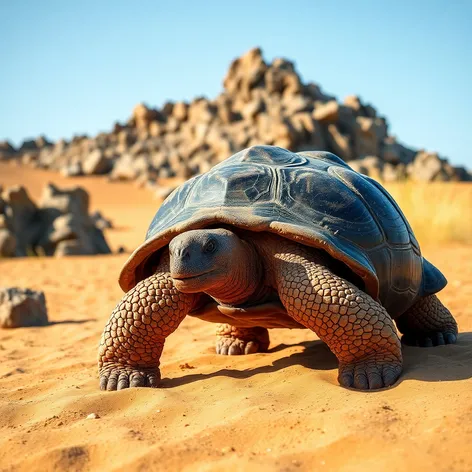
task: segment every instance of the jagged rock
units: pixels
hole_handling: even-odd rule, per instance
[[[223,124],[227,124],[231,123],[237,119],[238,115],[233,111],[231,99],[225,94],[220,94],[216,101],[217,111],[217,115],[219,119]],[[240,119],[241,118],[239,114]]]
[[[356,116],[359,116],[373,118],[377,117],[377,112],[372,106],[367,104],[363,104],[361,100],[358,96],[354,95],[350,95],[345,98],[344,103],[345,106],[351,108],[355,112]]]
[[[107,173],[110,169],[110,161],[105,156],[103,152],[99,149],[94,149],[88,156],[84,161],[82,165],[82,170],[85,175],[98,175]]]
[[[157,110],[149,108],[143,103],[139,103],[133,110],[132,117],[130,121],[136,128],[141,129],[146,129],[152,121],[161,120],[161,117]]]
[[[404,164],[400,164],[394,165],[387,162],[383,164],[383,169],[381,175],[382,181],[387,182],[393,182],[405,180],[407,176],[406,170],[406,166]]]
[[[75,187],[68,189],[60,189],[56,186],[50,183],[44,188],[39,204],[39,206],[42,210],[51,212],[54,217],[56,217],[60,214],[64,215],[68,213],[76,215],[80,218],[87,218],[89,209],[89,195],[82,187]]]
[[[325,137],[320,124],[314,119],[311,113],[307,112],[299,112],[290,117],[289,120],[292,126],[296,130],[297,136],[297,142],[296,149],[297,151],[308,150],[325,150],[327,145],[326,142]]]
[[[186,121],[188,116],[188,104],[184,102],[176,102],[173,107],[172,111],[172,115],[175,119],[179,121],[179,122]]]
[[[174,104],[172,101],[168,101],[164,103],[161,110],[162,114],[168,117],[172,115],[174,106]]]
[[[95,226],[101,230],[109,229],[113,227],[113,225],[110,219],[104,217],[100,211],[96,211],[90,215],[91,221],[93,222]],[[148,180],[147,182],[152,182]]]
[[[9,141],[5,140],[4,141],[0,141],[0,152],[15,152],[15,148],[13,147]]]
[[[84,254],[109,253],[110,251],[102,232],[101,228],[105,226],[105,221],[94,223],[98,218],[92,219],[88,213],[89,198],[86,191],[79,187],[68,189],[60,189],[49,183],[44,190],[38,207],[32,202],[24,188],[19,186],[9,188],[3,191],[0,201],[3,207],[0,216],[0,257],[26,256],[35,254],[44,255],[53,255],[61,242],[74,240],[77,253]]]
[[[305,112],[313,112],[313,102],[309,98],[299,95],[289,95],[282,98],[282,102],[283,112],[285,116],[291,116],[298,113]]]
[[[310,82],[304,88],[304,95],[308,96],[309,97],[314,101],[323,102],[327,102],[333,100],[335,100],[335,97],[324,94],[321,90],[320,86],[314,83]]]
[[[52,146],[53,143],[48,140],[44,135],[38,136],[35,140],[36,147],[39,149],[46,147]]]
[[[269,94],[274,94],[295,95],[301,93],[302,87],[300,79],[294,68],[294,64],[292,62],[282,58],[276,58],[264,73],[265,86]]]
[[[31,140],[24,140],[19,149],[19,152],[22,153],[28,151],[34,151],[38,149],[38,147],[35,140],[33,139],[29,139]]]
[[[8,159],[15,163],[59,170],[65,175],[79,175],[79,165],[84,173],[107,173],[112,179],[153,181],[157,176],[190,176],[220,162],[239,150],[252,145],[262,144],[283,146],[295,151],[314,149],[333,151],[347,161],[361,159],[367,156],[376,156],[393,167],[387,166],[384,171],[385,179],[403,178],[406,164],[407,176],[423,180],[449,180],[470,179],[470,173],[463,169],[455,168],[442,159],[439,170],[426,159],[420,158],[414,163],[417,152],[397,142],[394,137],[388,136],[387,120],[378,114],[375,108],[354,95],[346,97],[342,105],[335,97],[325,94],[316,83],[303,84],[293,62],[286,59],[277,58],[266,64],[259,48],[254,48],[232,62],[224,81],[224,91],[213,100],[200,97],[190,102],[166,102],[159,111],[141,103],[134,108],[131,118],[123,125],[115,124],[111,133],[100,133],[93,139],[83,136],[75,136],[70,142],[62,141],[52,146],[44,137],[25,142],[17,152],[8,142],[0,143],[0,159]]]
[[[368,156],[362,159],[354,160],[349,162],[349,166],[356,171],[374,178],[380,178],[382,174],[383,167],[383,163],[379,157],[375,156]]]
[[[15,236],[7,228],[3,227],[0,230],[0,258],[5,257],[14,257],[16,253],[17,242]]]
[[[57,257],[72,256],[83,255],[83,249],[78,241],[74,239],[75,240],[64,240],[59,242],[56,247],[54,252],[54,256]]]
[[[387,136],[383,141],[382,150],[381,154],[384,161],[396,165],[401,163],[404,164],[408,164],[413,161],[416,154],[416,151],[408,148],[397,142],[395,137]]]
[[[264,61],[262,56],[262,52],[260,48],[253,48],[245,54],[231,63],[229,70],[224,80],[224,85],[225,89],[230,96],[237,96],[244,102],[250,101],[251,96],[251,90],[261,83],[264,79],[264,75],[268,67]]]
[[[417,154],[413,162],[408,167],[408,173],[414,180],[427,182],[440,180],[444,180],[443,162],[439,157],[437,153],[432,153],[424,151],[417,152]]]
[[[188,119],[191,123],[206,124],[210,123],[215,117],[217,113],[216,107],[212,105],[209,101],[203,98],[198,98],[191,103],[188,109]]]
[[[362,116],[363,114],[363,106],[359,97],[355,95],[349,95],[351,96],[347,96],[344,100],[344,105],[353,109],[356,113],[357,114]]]
[[[324,103],[315,103],[315,108],[313,114],[314,119],[324,124],[333,123],[337,123],[339,116],[339,104],[334,100]]]
[[[38,159],[39,155],[39,152],[26,152],[22,155],[21,159],[21,163],[26,165],[30,165],[34,163]]]
[[[69,213],[56,218],[53,223],[52,230],[49,234],[49,241],[51,245],[55,247],[54,256],[75,255],[107,254],[111,252],[101,230],[95,226],[90,218],[85,218]]]
[[[340,157],[346,161],[352,160],[353,156],[353,151],[349,135],[343,134],[335,124],[329,124],[327,128],[326,140],[327,140],[328,147],[332,152]]]
[[[165,133],[175,133],[179,130],[181,122],[179,120],[172,116],[170,116],[167,120],[165,126]]]
[[[134,160],[131,154],[123,154],[115,163],[112,172],[110,176],[110,180],[131,180],[135,179],[138,175],[138,171],[134,165]]]
[[[17,185],[4,190],[2,194],[2,198],[4,202],[4,212],[6,221],[9,229],[15,235],[16,241],[16,247],[15,254],[18,256],[26,256],[37,238],[41,227],[40,222],[37,216],[37,207],[30,198],[25,188]]]
[[[359,116],[356,118],[357,126],[354,138],[355,146],[355,153],[359,156],[380,155],[381,144],[387,135],[387,129],[385,121],[381,118],[372,118]]]
[[[261,98],[258,97],[247,103],[241,110],[241,114],[245,120],[255,120],[256,116],[260,113],[264,111],[265,107],[264,103]]]
[[[169,167],[161,167],[158,172],[158,177],[164,179],[174,177],[175,175],[174,171]]]
[[[455,179],[453,180],[462,181],[472,181],[472,172],[468,171],[462,166],[457,166],[452,169],[454,169],[454,173]]]
[[[125,129],[121,131],[120,131],[117,137],[118,143],[120,145],[126,148],[132,145],[136,140],[136,136],[134,132],[133,134],[133,131],[129,129]]]
[[[75,240],[79,238],[80,228],[83,223],[82,219],[71,213],[67,213],[69,214],[61,215],[54,219],[49,237],[49,242],[56,246],[60,241],[70,240]]]
[[[166,130],[166,126],[165,123],[157,122],[159,121],[155,121],[150,123],[149,128],[149,135],[152,137],[158,137],[162,135]]]
[[[61,174],[66,177],[72,177],[79,176],[83,175],[82,169],[82,165],[80,161],[76,161],[78,162],[73,162],[67,165],[61,169]]]
[[[0,289],[0,328],[13,328],[39,326],[44,326],[48,324],[48,317],[45,297],[43,292],[29,289],[23,289],[15,287],[5,287]]]
[[[16,149],[7,141],[0,141],[0,161],[9,159],[16,154]]]

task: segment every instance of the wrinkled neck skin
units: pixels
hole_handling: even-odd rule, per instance
[[[263,299],[268,291],[264,284],[264,271],[263,262],[254,245],[249,242],[242,240],[242,250],[233,256],[228,268],[227,276],[222,278],[220,283],[209,289],[205,292],[221,305],[232,306],[239,306],[247,304],[253,304]]]

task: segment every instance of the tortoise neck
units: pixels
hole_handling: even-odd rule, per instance
[[[219,303],[223,305],[234,306],[242,305],[246,303],[260,292],[262,287],[263,265],[260,256],[252,244],[246,241],[242,240],[242,250],[231,262],[227,276],[223,278],[222,283],[206,292]]]

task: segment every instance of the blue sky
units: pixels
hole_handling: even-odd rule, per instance
[[[304,81],[315,81],[325,91],[341,99],[350,94],[358,94],[388,118],[391,133],[408,145],[435,150],[455,163],[472,167],[472,1],[302,1],[138,1],[52,1],[0,0],[0,55],[2,64],[0,78],[0,139],[8,139],[17,144],[25,138],[44,134],[52,139],[109,130],[114,122],[127,120],[135,103],[143,101],[153,106],[160,106],[167,100],[190,100],[196,96],[215,97],[222,89],[222,80],[232,59],[255,46],[262,47],[267,61],[280,56],[293,60]]]

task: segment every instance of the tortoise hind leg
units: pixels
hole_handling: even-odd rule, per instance
[[[243,328],[232,326],[228,324],[219,324],[217,330],[216,353],[224,355],[236,355],[249,354],[259,352],[266,352],[269,346],[269,335],[267,329],[262,327]]]
[[[403,333],[402,342],[408,345],[426,347],[456,343],[458,331],[457,324],[450,312],[440,301],[436,295],[430,295],[419,299],[403,314],[396,321],[399,332]]]

